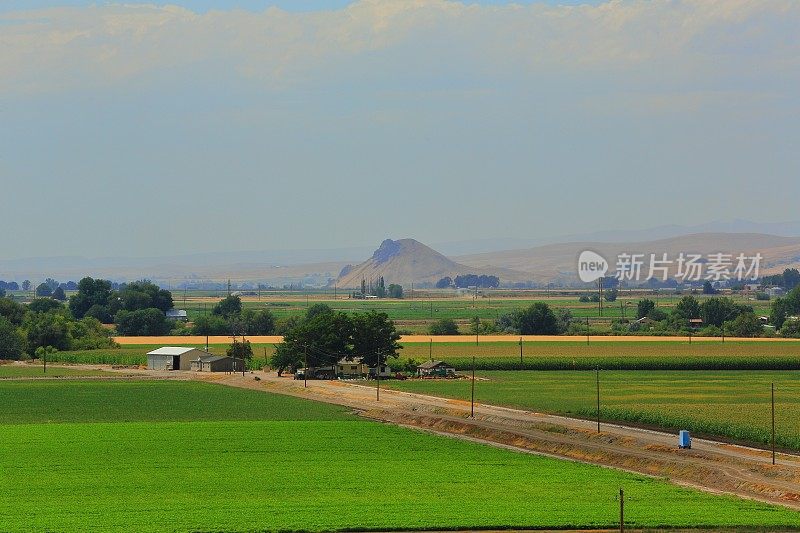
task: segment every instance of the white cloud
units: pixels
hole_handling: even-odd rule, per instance
[[[500,78],[529,79],[547,75],[622,77],[637,81],[668,73],[671,80],[739,76],[771,76],[799,66],[800,1],[790,0],[615,0],[596,6],[565,7],[541,5],[479,6],[441,0],[361,0],[342,10],[293,14],[272,8],[260,14],[242,11],[213,11],[199,15],[183,8],[129,5],[53,9],[0,15],[0,94],[23,94],[146,83],[149,77],[172,72],[188,75],[232,77],[261,87],[280,88],[308,82],[319,84],[343,75],[354,76],[354,82],[396,82],[451,75],[490,80]]]

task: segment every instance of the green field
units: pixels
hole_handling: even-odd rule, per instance
[[[653,479],[608,469],[513,452],[362,420],[337,407],[263,393],[188,382],[103,383],[55,382],[0,382],[0,397],[4,406],[0,444],[0,514],[3,531],[58,530],[148,531],[229,530],[315,531],[353,529],[378,530],[436,528],[613,527],[618,516],[617,490],[625,488],[627,527],[679,526],[800,528],[800,513],[749,501],[701,493]],[[79,406],[61,411],[57,407],[76,400]]]
[[[23,366],[19,365],[2,364],[0,367],[0,379],[5,378],[51,377],[99,376],[112,374],[99,370],[89,370],[66,368],[59,368],[48,366],[46,373],[42,365],[27,365]]]
[[[535,370],[592,369],[598,366],[607,369],[800,369],[800,342],[773,342],[765,341],[743,342],[695,342],[691,344],[687,342],[670,342],[596,341],[587,346],[585,342],[560,341],[556,342],[523,342],[523,362],[520,366],[519,344],[515,342],[442,343],[406,343],[400,353],[401,359],[414,359],[421,362],[430,358],[445,360],[460,369],[471,368],[473,354],[477,360],[477,368],[487,370],[528,369]],[[119,348],[55,353],[47,357],[53,362],[93,364],[146,365],[146,353],[161,346],[157,345],[124,345]],[[273,344],[254,344],[254,366],[261,368],[274,351]],[[210,345],[210,352],[223,355],[228,345]],[[204,345],[175,342],[180,346],[194,346],[205,349]]]
[[[602,420],[640,424],[673,430],[688,429],[700,434],[718,436],[761,445],[769,444],[771,423],[770,386],[774,381],[776,388],[776,441],[779,446],[800,451],[800,372],[788,371],[600,371],[601,415]],[[595,373],[584,371],[505,371],[493,372],[477,372],[475,395],[477,402],[589,418],[596,417],[596,392]],[[470,380],[410,380],[405,382],[387,381],[385,386],[407,391],[470,400]]]
[[[537,302],[545,302],[553,308],[567,309],[575,317],[601,318],[598,303],[580,303],[577,296],[563,296],[547,297],[542,294],[538,296],[507,297],[515,293],[506,291],[485,291],[477,298],[454,296],[446,292],[439,293],[438,297],[373,300],[350,299],[340,293],[335,301],[330,293],[308,294],[308,301],[300,293],[291,298],[274,294],[258,299],[249,296],[243,300],[243,307],[254,309],[269,309],[278,319],[305,314],[308,307],[316,303],[324,303],[338,311],[349,313],[372,311],[386,312],[392,320],[401,321],[403,329],[419,332],[426,331],[428,322],[446,318],[464,322],[476,317],[488,321],[497,319],[501,315],[526,308]],[[639,293],[630,296],[622,295],[614,302],[603,302],[602,319],[626,317],[636,318],[636,305],[641,298],[649,298],[655,301],[659,307],[669,310],[678,302],[683,295],[667,294],[648,294]],[[175,305],[187,310],[190,319],[211,311],[216,300],[204,301],[190,297],[184,304],[180,293],[174,293]],[[769,314],[769,301],[753,301],[734,294],[734,300],[752,306],[757,314]],[[699,294],[694,296],[702,301],[706,296]],[[463,327],[465,333],[469,327]]]

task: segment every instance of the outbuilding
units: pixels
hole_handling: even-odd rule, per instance
[[[191,370],[202,372],[238,372],[242,371],[242,360],[228,356],[206,354],[201,356],[195,360],[191,361]]]
[[[166,318],[185,322],[188,321],[188,315],[186,310],[173,308],[166,311]]]
[[[211,355],[204,351],[196,348],[186,347],[163,347],[147,353],[148,365],[148,369],[153,370],[190,370],[192,361],[197,359],[202,356]]]
[[[361,378],[367,375],[369,371],[367,365],[363,362],[363,358],[359,357],[355,357],[351,358],[347,357],[339,360],[336,365],[336,376],[340,378],[347,379]]]
[[[433,360],[435,361],[428,361],[421,364],[417,367],[417,373],[419,377],[454,377],[456,374],[455,368],[445,362]]]

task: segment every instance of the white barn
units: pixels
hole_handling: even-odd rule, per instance
[[[212,355],[204,351],[196,348],[184,347],[163,347],[147,353],[148,365],[148,369],[153,370],[190,370],[192,361],[204,356]]]

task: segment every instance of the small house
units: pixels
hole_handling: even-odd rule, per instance
[[[243,368],[241,359],[235,358],[228,356],[206,354],[199,357],[191,362],[191,370],[202,372],[241,372]]]
[[[391,369],[388,365],[383,364],[378,367],[370,367],[368,371],[370,378],[374,378],[378,377],[383,378],[389,378],[393,376]]]
[[[188,321],[188,315],[186,310],[172,308],[166,311],[166,318],[168,319],[177,320],[185,322]]]
[[[697,329],[701,328],[703,325],[703,320],[700,318],[692,318],[687,322],[689,322],[689,326],[692,328]]]
[[[455,368],[445,362],[433,360],[435,361],[428,361],[419,365],[417,368],[417,375],[420,377],[453,377],[457,374]]]
[[[363,363],[363,358],[357,357],[346,357],[339,360],[336,365],[336,376],[340,378],[349,379],[361,378],[365,376],[369,373],[369,369],[365,363]]]
[[[147,353],[148,369],[153,370],[190,370],[192,361],[209,354],[202,350],[196,348],[186,347],[163,347]]]
[[[295,373],[295,379],[322,380],[331,380],[336,378],[336,366],[325,366],[323,367],[298,368]]]

